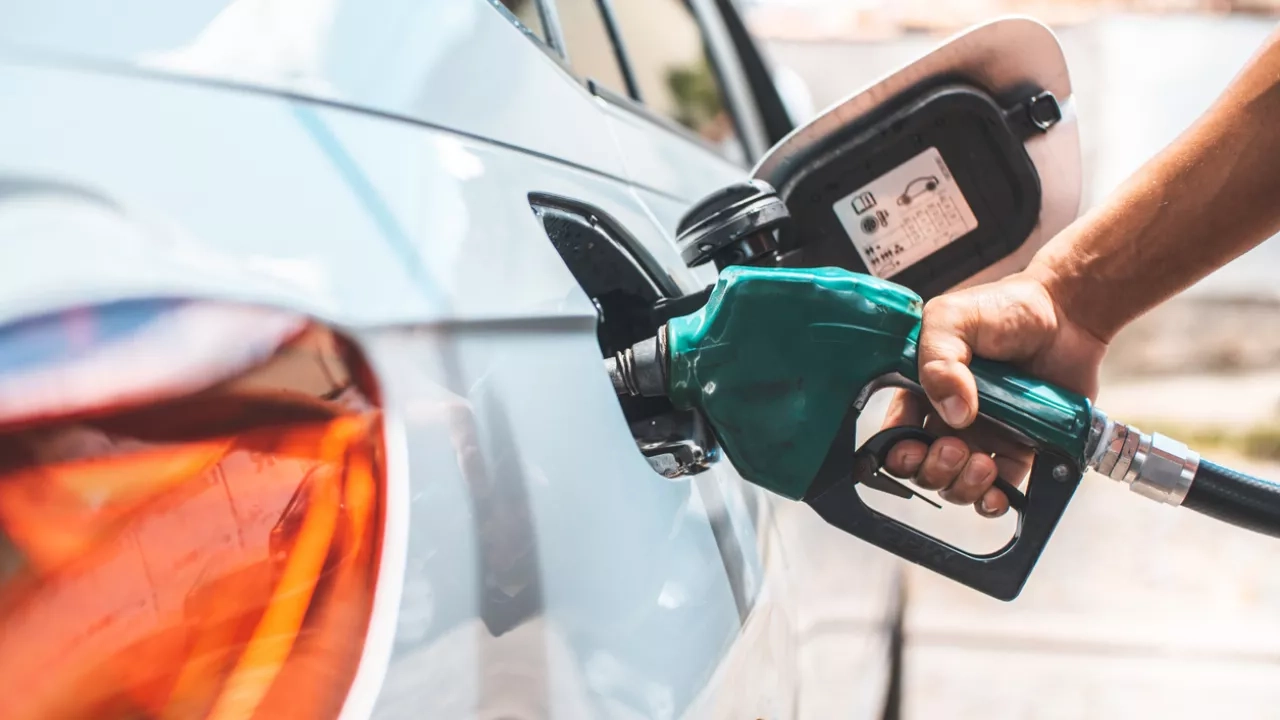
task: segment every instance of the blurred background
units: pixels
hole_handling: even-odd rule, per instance
[[[1022,598],[1012,606],[988,600],[922,573],[911,573],[905,625],[904,714],[909,718],[1280,717],[1280,544],[1130,496],[1127,489],[1096,477],[1086,480]],[[1086,208],[1113,189],[1204,111],[1280,20],[1280,0],[1135,0],[1127,3],[1084,0],[739,0],[753,30],[777,66],[793,102],[817,111],[926,52],[951,33],[999,15],[1025,13],[1054,27],[1065,49],[1075,91],[1083,151]],[[1280,477],[1280,240],[1273,239],[1141,319],[1116,339],[1106,362],[1101,406],[1147,429],[1164,430],[1271,477]],[[947,513],[948,537],[984,546],[1012,523],[996,528],[960,513]],[[935,513],[917,502],[917,514]]]

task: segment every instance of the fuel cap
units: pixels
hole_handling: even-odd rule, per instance
[[[693,206],[682,218],[677,229],[677,243],[683,259],[690,268],[712,262],[720,269],[733,265],[745,265],[776,252],[778,244],[775,232],[790,220],[789,210],[770,184],[759,179],[727,186],[707,196]]]

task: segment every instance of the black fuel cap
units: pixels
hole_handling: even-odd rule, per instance
[[[745,265],[776,252],[778,245],[775,232],[789,221],[789,211],[772,186],[759,179],[727,186],[707,196],[695,204],[682,218],[677,228],[677,244],[688,267],[700,266],[710,261],[719,269],[732,265]]]

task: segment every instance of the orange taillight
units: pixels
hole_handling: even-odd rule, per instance
[[[0,436],[0,717],[16,720],[34,718],[336,718],[356,669],[370,617],[381,529],[382,440],[380,411],[334,367],[336,340],[316,328],[246,375],[190,397],[13,427]],[[346,401],[333,400],[337,385],[348,387]],[[327,363],[322,374],[308,370],[315,361]]]

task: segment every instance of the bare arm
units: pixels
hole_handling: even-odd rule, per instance
[[[1079,219],[1040,250],[1030,268],[1075,322],[1106,343],[1128,322],[1280,231],[1280,34],[1277,30],[1269,38],[1206,113],[1170,145],[1152,159],[1099,206]]]

